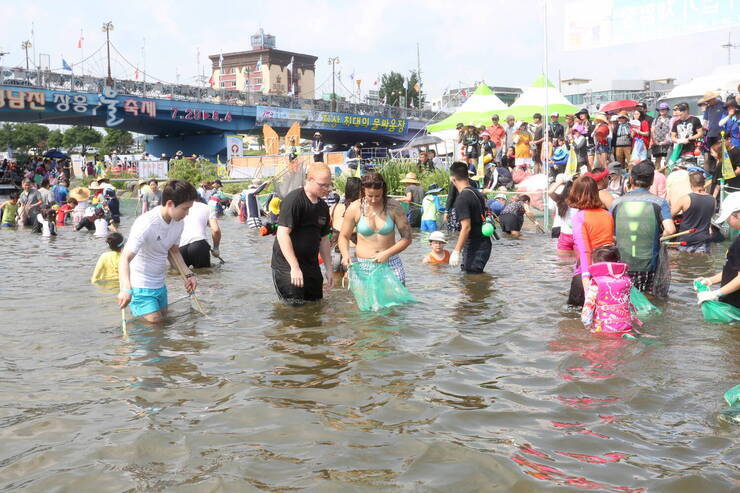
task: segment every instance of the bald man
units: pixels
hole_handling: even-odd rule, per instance
[[[274,245],[271,265],[274,284],[279,298],[288,304],[299,305],[309,301],[317,301],[323,298],[323,280],[318,260],[319,252],[323,261],[328,288],[333,287],[333,269],[330,248],[329,234],[331,230],[329,207],[321,198],[329,192],[332,184],[331,170],[325,165],[317,164],[309,168],[305,186],[292,191],[282,200],[278,222],[278,228]]]

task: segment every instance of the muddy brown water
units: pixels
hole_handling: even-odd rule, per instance
[[[689,281],[721,267],[724,246],[708,257],[672,254],[673,286],[662,316],[646,321],[645,331],[658,337],[656,344],[600,339],[583,331],[576,313],[565,306],[571,266],[556,257],[553,240],[529,230],[522,239],[497,241],[485,275],[463,277],[453,269],[424,266],[418,262],[428,248],[420,235],[404,255],[410,289],[420,302],[379,314],[358,313],[350,292],[334,289],[322,303],[292,309],[277,303],[268,269],[272,239],[260,238],[229,216],[222,221],[224,236],[221,252],[227,264],[200,273],[199,296],[213,318],[204,319],[183,300],[172,305],[172,318],[160,329],[130,321],[128,338],[122,336],[112,288],[91,286],[88,279],[105,242],[64,226],[58,237],[47,241],[26,231],[0,231],[0,392],[0,487],[5,491],[403,491],[508,492],[571,491],[738,492],[738,429],[718,420],[725,390],[739,382],[740,340],[737,329],[703,322]],[[168,279],[171,302],[184,294],[177,276]],[[124,217],[124,234],[130,225],[131,217]]]

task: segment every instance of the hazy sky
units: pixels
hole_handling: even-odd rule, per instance
[[[196,53],[200,47],[200,60],[209,72],[207,55],[250,49],[249,36],[261,28],[277,37],[277,48],[318,56],[316,85],[326,84],[316,92],[329,92],[331,71],[326,58],[338,55],[345,86],[350,87],[349,74],[363,80],[363,91],[371,87],[378,74],[392,70],[405,73],[416,67],[416,43],[420,43],[421,61],[425,90],[435,99],[445,87],[482,79],[492,85],[526,87],[543,69],[543,25],[542,0],[499,1],[375,0],[364,2],[319,0],[305,1],[273,1],[209,2],[189,0],[108,1],[0,0],[0,48],[11,53],[3,58],[3,65],[20,66],[26,65],[20,42],[31,37],[31,22],[35,23],[35,54],[50,54],[52,67],[61,67],[62,56],[71,64],[79,61],[82,53],[75,46],[83,28],[87,56],[105,42],[100,26],[109,19],[115,25],[111,40],[131,63],[142,65],[142,46],[146,37],[146,70],[154,77],[174,82],[179,72],[181,82],[192,82],[197,72]],[[627,79],[677,77],[684,82],[727,62],[727,51],[719,46],[727,42],[728,30],[681,36],[667,40],[574,52],[563,51],[564,0],[550,0],[549,75],[551,79],[578,77],[597,79]],[[133,78],[134,72],[114,54],[113,76]],[[103,51],[85,65],[86,72],[105,73]],[[740,44],[740,28],[732,29],[733,42]],[[734,49],[733,59],[740,64],[740,49]]]

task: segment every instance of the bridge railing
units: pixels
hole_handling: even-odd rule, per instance
[[[332,101],[320,99],[306,99],[289,96],[265,94],[258,92],[251,92],[178,84],[166,84],[159,82],[148,82],[132,80],[114,80],[113,86],[120,94],[161,99],[167,99],[218,104],[274,106],[319,111],[332,111]],[[101,92],[105,84],[105,78],[88,75],[77,75],[38,70],[29,70],[0,66],[0,84],[84,92]],[[442,119],[449,115],[444,113],[378,104],[354,103],[336,100],[336,112],[431,121]]]

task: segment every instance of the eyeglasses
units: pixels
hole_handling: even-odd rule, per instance
[[[321,183],[317,181],[314,180],[314,181],[317,185],[318,186],[322,188],[327,189],[331,188],[332,184],[331,182],[327,183]]]

